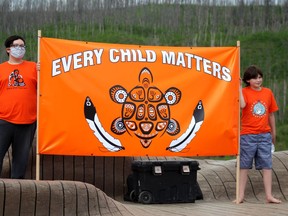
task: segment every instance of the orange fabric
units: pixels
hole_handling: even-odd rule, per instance
[[[234,155],[238,154],[239,118],[239,47],[176,47],[146,46],[99,43],[65,40],[41,37],[40,42],[40,60],[41,64],[40,81],[38,144],[40,154],[81,155],[128,156],[197,156]],[[204,121],[200,121],[204,114]],[[96,107],[97,116],[94,115],[95,111]]]
[[[278,110],[278,105],[277,107],[276,101],[272,92],[270,89],[262,87],[261,91],[256,91],[249,87],[245,87],[243,90],[243,96],[246,103],[246,108],[242,109],[241,124],[241,134],[254,134],[265,133],[270,132],[271,129],[269,125],[269,114]]]
[[[19,124],[30,124],[35,122],[37,113],[37,76],[36,63],[28,61],[23,61],[21,64],[13,65],[6,62],[0,64],[0,119],[5,120],[12,123]]]

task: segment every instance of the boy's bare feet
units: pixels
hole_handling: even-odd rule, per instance
[[[233,202],[233,203],[238,204],[240,204],[244,202],[244,199],[239,199],[239,202],[236,198]]]
[[[281,202],[282,201],[273,197],[272,197],[266,200],[268,202],[266,203],[276,204],[280,204]]]

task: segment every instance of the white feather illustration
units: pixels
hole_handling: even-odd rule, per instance
[[[204,109],[202,103],[202,101],[200,100],[197,105],[195,109],[190,123],[187,130],[178,138],[177,139],[172,141],[167,149],[173,152],[179,152],[186,148],[186,147],[192,140],[196,135],[197,132],[200,128],[204,120]]]
[[[84,107],[84,112],[86,119],[87,122],[89,126],[94,132],[94,134],[107,150],[111,152],[116,152],[124,149],[124,148],[119,140],[113,137],[107,132],[105,130],[102,126],[97,114],[96,109],[93,104],[90,98],[88,97],[87,96],[86,101]]]

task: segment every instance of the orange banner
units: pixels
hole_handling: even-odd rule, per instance
[[[239,118],[239,63],[240,51],[239,47],[181,47],[147,46],[98,43],[66,40],[41,37],[40,42],[40,59],[41,65],[39,89],[38,148],[40,154],[71,155],[104,156],[217,156],[238,154]]]

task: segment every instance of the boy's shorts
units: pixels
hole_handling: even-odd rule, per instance
[[[253,158],[255,161],[255,167],[257,170],[266,169],[272,169],[272,155],[271,151],[272,145],[272,138],[270,133],[265,133],[261,134],[253,134],[241,135],[240,138],[240,169],[251,169],[253,165]]]

